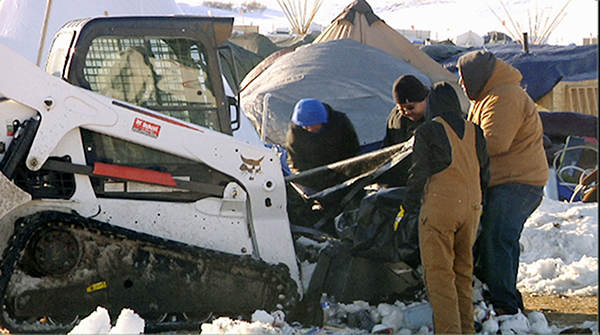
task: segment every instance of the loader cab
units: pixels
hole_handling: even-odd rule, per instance
[[[137,17],[108,17],[87,19],[69,22],[58,32],[51,47],[46,65],[46,71],[73,84],[130,104],[147,108],[176,118],[231,135],[232,131],[230,104],[238,104],[235,100],[226,97],[219,61],[217,47],[225,42],[232,32],[233,18],[223,18],[188,16],[165,16],[157,17],[141,16]]]

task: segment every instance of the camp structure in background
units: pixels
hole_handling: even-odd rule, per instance
[[[304,0],[304,2],[292,0],[277,0],[286,17],[291,25],[293,31],[299,35],[305,35],[309,33],[310,27],[318,10],[323,2],[323,0],[313,0],[312,6],[308,6],[308,0]]]
[[[452,84],[461,100],[463,111],[467,111],[469,102],[459,85],[457,76],[447,70],[378,17],[366,1],[356,0],[349,5],[332,22],[329,28],[316,37],[312,44],[297,48],[282,49],[268,56],[244,77],[240,86],[242,107],[246,114],[269,143],[283,144],[294,104],[300,99],[309,97],[319,99],[336,109],[348,114],[356,128],[362,145],[370,145],[382,139],[387,117],[394,104],[391,93],[393,82],[400,76],[408,73],[416,74],[427,86],[442,80]],[[266,110],[268,116],[262,120]]]
[[[427,75],[433,83],[440,81],[446,81],[454,87],[460,99],[463,110],[467,111],[469,103],[467,98],[457,81],[457,77],[445,69],[401,34],[392,28],[376,15],[369,4],[364,0],[356,0],[348,6],[334,19],[329,27],[318,36],[313,43],[316,43],[339,39],[349,38],[382,50],[412,65]]]
[[[598,52],[597,45],[586,45],[580,46],[570,45],[566,46],[550,45],[530,45],[526,51],[522,44],[514,43],[505,44],[486,44],[485,48],[499,58],[518,69],[523,75],[521,85],[538,105],[538,109],[552,111],[567,111],[593,115],[598,116]],[[453,72],[457,72],[456,64],[462,54],[479,48],[457,48],[449,50],[448,46],[440,45],[432,45],[422,48],[429,54],[434,55],[443,66]],[[438,50],[450,51],[445,59]]]
[[[468,47],[482,47],[484,44],[484,38],[481,36],[470,30],[468,31],[457,36],[456,36],[455,40],[455,44],[459,46]]]
[[[237,81],[234,85],[241,90],[254,78],[262,71],[268,62],[263,62],[264,59],[269,57],[273,58],[284,53],[291,51],[299,46],[311,43],[316,36],[310,35],[303,35],[268,36],[257,33],[235,33],[235,29],[233,34],[229,39],[226,44],[230,45],[234,52],[237,75]],[[231,78],[233,71],[230,65],[231,58],[226,52],[222,52],[221,57],[227,60],[224,67],[224,71],[229,82],[232,83]],[[261,64],[261,66],[256,65]]]
[[[352,39],[342,39],[318,43],[309,44],[275,58],[262,72],[241,91],[241,101],[243,110],[268,143],[281,145],[285,143],[285,137],[295,103],[303,98],[314,98],[330,105],[336,110],[344,112],[348,115],[355,127],[361,144],[366,145],[382,140],[385,131],[386,119],[394,103],[392,96],[392,84],[402,74],[413,74],[429,86],[433,84],[426,74],[409,63],[401,60],[381,50],[356,41]],[[267,117],[263,118],[266,110]]]

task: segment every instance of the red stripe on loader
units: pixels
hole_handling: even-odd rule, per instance
[[[177,187],[177,183],[173,178],[171,174],[162,172],[144,169],[95,162],[94,167],[93,174],[96,175],[116,178],[135,181],[174,187]]]

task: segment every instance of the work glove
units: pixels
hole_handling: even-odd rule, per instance
[[[395,218],[394,225],[394,231],[397,231],[398,228],[400,223],[404,217],[405,215],[405,210],[403,206],[401,204],[400,209]]]

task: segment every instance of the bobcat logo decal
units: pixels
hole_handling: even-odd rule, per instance
[[[246,173],[250,175],[249,180],[253,180],[256,175],[261,172],[261,163],[264,158],[264,156],[259,159],[256,160],[247,158],[242,155],[240,155],[242,162],[243,162],[239,169],[244,173]]]

